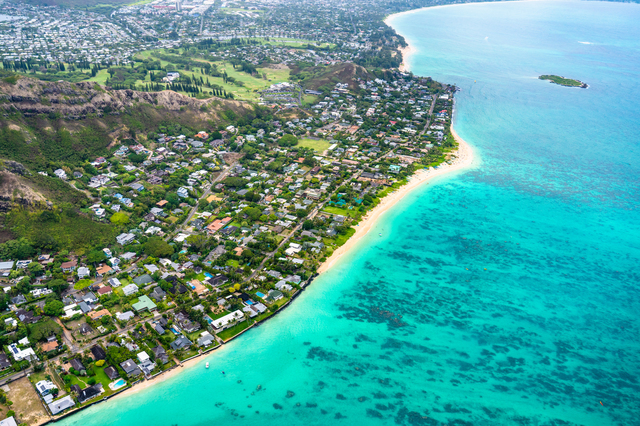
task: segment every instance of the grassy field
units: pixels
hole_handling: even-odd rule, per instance
[[[323,211],[331,214],[347,216],[348,217],[355,217],[358,215],[358,211],[354,209],[351,209],[351,210],[338,207],[330,206],[325,206],[323,210]]]
[[[181,75],[192,77],[202,77],[206,80],[208,77],[210,83],[222,87],[225,91],[234,95],[236,99],[241,100],[257,101],[259,97],[258,91],[262,90],[276,83],[289,81],[290,69],[257,68],[259,75],[251,75],[234,69],[232,64],[224,62],[216,62],[206,61],[200,58],[193,58],[203,64],[208,63],[215,66],[221,73],[224,72],[230,77],[241,83],[241,85],[224,82],[223,77],[217,77],[207,76],[201,73],[201,69],[196,68],[189,71],[177,68]],[[161,50],[151,50],[142,52],[136,55],[136,59],[151,59],[158,60],[159,58],[154,57],[154,51],[163,54],[168,52]],[[161,65],[164,67],[172,63],[161,59]],[[138,84],[150,83],[148,75],[144,82],[140,81]],[[205,87],[199,87],[204,91],[211,90]]]
[[[322,152],[329,148],[331,145],[329,142],[323,139],[316,140],[307,138],[299,139],[298,146],[312,149],[317,152]]]
[[[243,331],[249,327],[254,322],[250,321],[243,320],[243,321],[219,333],[218,332],[218,337],[225,341],[229,339]]]
[[[260,98],[258,91],[268,88],[272,84],[289,81],[290,72],[289,68],[257,68],[258,75],[251,75],[234,69],[232,64],[220,61],[212,62],[197,56],[190,57],[196,61],[213,65],[222,73],[224,72],[238,83],[225,82],[222,77],[213,77],[202,73],[203,69],[197,67],[187,70],[178,64],[172,63],[155,57],[154,53],[160,54],[177,55],[164,49],[159,49],[140,52],[135,55],[136,66],[140,65],[141,61],[146,59],[155,60],[160,60],[162,67],[172,64],[181,75],[186,76],[207,79],[211,85],[217,85],[228,93],[232,93],[237,100],[256,101]],[[107,69],[100,69],[95,77],[91,77],[91,70],[75,70],[73,75],[69,72],[56,72],[56,79],[64,79],[68,75],[68,81],[89,81],[105,85],[110,76]],[[274,45],[300,46],[308,42],[299,41],[284,41],[272,42],[267,42]],[[136,85],[140,86],[152,83],[148,73],[143,80],[137,80]],[[204,92],[199,97],[210,97],[209,92],[214,89],[204,86],[197,86]],[[44,74],[28,74],[36,78],[40,77],[44,78]],[[86,79],[82,79],[82,74],[87,75]]]

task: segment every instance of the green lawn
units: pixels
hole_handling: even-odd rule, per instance
[[[110,76],[107,70],[108,69],[102,69],[100,70],[99,70],[95,77],[92,77],[87,80],[88,81],[96,82],[102,85],[104,85],[106,81]]]
[[[249,327],[254,321],[248,322],[244,319],[243,321],[230,328],[227,329],[217,334],[219,338],[225,341],[235,336]]]
[[[79,290],[81,290],[90,286],[91,284],[92,286],[93,281],[89,279],[84,279],[77,281],[74,285],[74,289]]]
[[[215,320],[220,318],[224,316],[229,314],[230,312],[225,310],[221,313],[217,314],[213,315],[215,314],[210,313],[209,316],[212,320]]]
[[[315,139],[303,138],[305,139],[300,139],[297,146],[312,149],[317,152],[322,152],[328,149],[331,145],[329,142],[323,139],[313,140]]]
[[[302,104],[305,106],[310,106],[316,103],[318,99],[318,96],[312,95],[308,95],[308,94],[302,96]]]
[[[236,260],[231,259],[227,261],[226,265],[231,266],[235,268],[238,268],[239,266],[239,262]]]
[[[177,358],[181,361],[190,358],[198,354],[198,350],[196,349],[192,350],[186,351],[177,356]]]
[[[325,212],[337,215],[341,215],[347,217],[351,217],[353,218],[358,216],[358,211],[355,209],[346,209],[338,207],[332,206],[325,206],[323,210]]]
[[[353,228],[349,228],[346,233],[347,234],[341,235],[343,234],[338,234],[335,238],[335,242],[337,246],[342,246],[350,237],[354,235],[356,230]]]

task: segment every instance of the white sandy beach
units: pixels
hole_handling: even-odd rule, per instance
[[[357,244],[371,229],[380,217],[410,192],[419,187],[434,177],[469,167],[472,163],[473,159],[473,151],[469,145],[451,128],[452,134],[459,145],[458,150],[453,153],[451,164],[442,163],[438,169],[420,170],[413,175],[408,183],[385,197],[381,201],[378,205],[364,216],[362,220],[356,228],[355,234],[343,245],[336,250],[329,259],[320,266],[317,272],[322,273],[330,269],[335,262]]]
[[[400,51],[402,55],[403,61],[398,68],[400,72],[409,72],[408,58],[412,55],[417,52],[417,48],[416,50],[411,44],[408,44],[407,47],[401,48]]]
[[[205,365],[204,359],[213,353],[219,353],[224,350],[225,345],[223,345],[215,350],[182,363],[182,367],[178,366],[150,380],[145,380],[115,395],[112,399],[127,397],[133,394],[149,388],[161,382],[163,382],[183,372],[188,369],[198,366],[204,369]],[[210,370],[212,374],[221,375],[219,371]]]

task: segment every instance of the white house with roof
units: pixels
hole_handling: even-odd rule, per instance
[[[8,346],[10,352],[16,361],[21,361],[27,359],[33,360],[37,360],[38,358],[35,353],[33,349],[31,348],[20,349],[16,343],[13,343]]]
[[[122,289],[125,296],[129,296],[138,292],[138,286],[134,284],[129,284]]]
[[[40,395],[44,396],[50,394],[53,389],[57,389],[56,385],[50,381],[46,380],[42,380],[38,382],[37,382],[35,386]]]
[[[215,332],[217,333],[226,329],[230,327],[238,321],[244,319],[244,315],[242,311],[237,310],[233,312],[215,320],[211,324]]]
[[[79,267],[77,271],[79,280],[80,279],[83,279],[89,276],[90,276],[90,270],[86,267]]]
[[[131,233],[122,233],[116,237],[118,244],[123,245],[123,246],[129,244],[134,241],[135,237],[135,235]]]

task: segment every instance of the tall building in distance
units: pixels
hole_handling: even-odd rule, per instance
[[[179,12],[181,11],[181,1],[179,0],[177,0],[175,4],[176,11]]]

